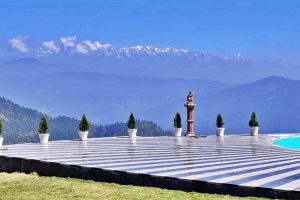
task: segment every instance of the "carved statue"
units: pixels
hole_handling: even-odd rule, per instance
[[[187,97],[187,101],[188,103],[193,102],[193,99],[194,95],[192,91],[190,91]]]

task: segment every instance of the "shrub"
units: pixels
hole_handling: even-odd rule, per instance
[[[249,126],[252,127],[258,127],[259,125],[256,115],[256,113],[254,112],[252,112],[251,118],[249,122]]]
[[[0,120],[0,136],[2,136],[3,132],[3,127],[2,120]]]
[[[224,124],[223,119],[221,115],[222,114],[218,114],[216,121],[216,125],[218,128],[222,128]]]
[[[79,129],[82,131],[88,131],[90,127],[90,125],[85,115],[85,113],[82,117],[82,118],[79,125]]]
[[[131,113],[127,122],[127,125],[129,129],[135,129],[135,119],[133,113]]]
[[[174,122],[174,127],[177,128],[181,128],[182,126],[181,117],[179,113],[177,112],[175,115],[173,122]]]
[[[44,134],[47,133],[48,125],[47,121],[45,117],[42,117],[39,125],[39,132],[40,134]]]

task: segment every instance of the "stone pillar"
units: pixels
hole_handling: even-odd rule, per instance
[[[187,101],[185,105],[184,105],[187,109],[187,133],[186,135],[190,137],[194,137],[195,136],[194,127],[194,116],[193,111],[196,105],[193,101],[193,99],[194,95],[192,91],[190,91],[187,97]]]

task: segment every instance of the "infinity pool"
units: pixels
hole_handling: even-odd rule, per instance
[[[298,137],[292,137],[280,139],[276,140],[273,142],[274,144],[290,148],[299,149],[300,149],[300,136],[296,136]]]

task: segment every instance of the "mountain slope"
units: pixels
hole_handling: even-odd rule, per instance
[[[41,118],[43,114],[37,111],[30,109],[22,107],[4,98],[0,98],[0,117],[4,122],[4,131],[5,143],[33,142],[38,141],[37,130],[38,125]],[[72,118],[63,117],[53,118],[47,117],[49,125],[49,132],[51,132],[51,139],[55,140],[60,139],[72,139],[77,138],[76,131],[76,126],[79,121]]]
[[[201,97],[197,96],[202,90],[196,90],[195,95],[196,104],[195,113],[195,127],[197,133],[208,134],[215,134],[215,123],[218,113],[221,113],[225,122],[226,132],[229,133],[248,133],[248,121],[252,111],[256,111],[260,124],[260,129],[262,133],[291,132],[300,132],[300,125],[299,127],[300,117],[299,113],[300,111],[300,81],[277,77],[270,77],[250,83],[236,86],[231,88],[208,93]],[[161,105],[145,112],[142,116],[146,115],[150,117],[155,117],[150,113],[160,112],[160,116],[156,116],[156,120],[162,124],[167,124],[171,125],[169,121],[176,111],[181,111],[184,120],[186,117],[186,111],[183,105],[185,99],[183,98],[171,103]]]
[[[179,98],[184,97],[189,90],[194,90],[198,87],[202,94],[208,93],[230,87],[231,85],[215,81],[192,79],[193,80],[181,79],[168,79],[148,78],[129,76],[107,74],[77,71],[69,71],[34,77],[24,77],[0,75],[0,90],[4,96],[15,101],[20,102],[24,105],[47,113],[52,116],[65,115],[78,118],[85,112],[94,123],[108,124],[126,120],[130,112],[134,112],[138,118],[154,120],[145,116],[139,116],[144,111],[165,103],[171,102]]]
[[[227,118],[227,124],[226,126],[230,132],[246,132],[249,118],[252,111],[256,111],[260,121],[262,132],[299,132],[300,128],[298,124],[300,121],[300,117],[298,114],[300,110],[300,81],[292,80],[279,77],[270,77],[251,83],[242,85],[234,88],[213,93],[204,98],[203,103],[204,110],[203,111],[203,115],[208,116],[208,120],[212,121],[214,119],[211,115],[213,112],[215,116],[219,112],[224,113],[225,124]],[[209,128],[208,126],[202,128]]]
[[[15,143],[32,142],[38,142],[38,134],[37,136],[39,122],[43,114],[37,111],[20,106],[5,98],[0,98],[0,117],[4,123],[4,130],[5,144]],[[54,118],[47,116],[49,126],[50,140],[73,139],[78,139],[78,128],[79,120],[72,118],[61,116]],[[88,137],[105,136],[114,136],[127,135],[127,128],[125,123],[117,123],[110,125],[98,125],[92,124],[90,132]],[[142,136],[170,135],[170,132],[165,132],[154,123],[152,122],[137,120],[137,127],[139,130],[138,134]]]

